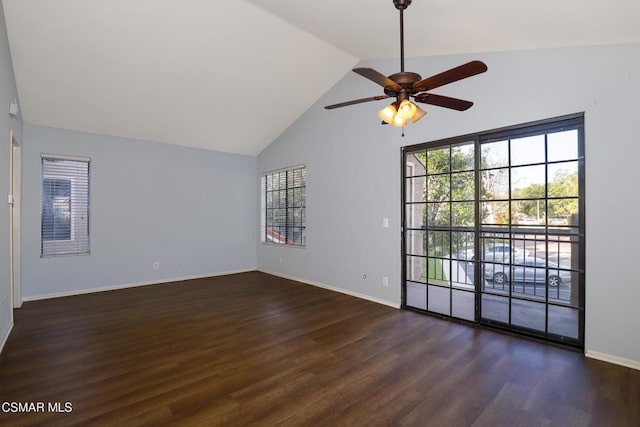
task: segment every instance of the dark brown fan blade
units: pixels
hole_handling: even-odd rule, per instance
[[[464,111],[470,108],[474,103],[469,101],[440,95],[425,93],[423,94],[419,94],[414,97],[415,101],[427,104],[429,104],[460,111]]]
[[[375,70],[370,68],[356,68],[352,70],[358,74],[378,84],[384,88],[391,88],[398,91],[401,90],[400,86],[394,81]]]
[[[343,107],[356,104],[367,102],[389,98],[389,96],[387,95],[380,95],[376,96],[349,101],[331,105],[323,107],[326,109],[334,109]]]
[[[412,89],[414,93],[417,92],[428,91],[441,86],[460,80],[482,73],[487,71],[487,66],[482,62],[476,60],[451,69],[417,82],[413,84]]]

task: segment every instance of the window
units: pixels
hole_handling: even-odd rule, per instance
[[[584,157],[584,118],[582,113],[513,127],[413,146],[404,148],[403,279],[403,307],[484,324],[580,348],[584,347],[585,284]]]
[[[263,174],[261,181],[261,192],[262,196],[261,211],[261,241],[265,243],[278,244],[301,247],[306,247],[306,166],[301,166]]]
[[[84,158],[50,155],[42,155],[41,248],[41,257],[90,253],[89,238],[89,181],[90,159]]]

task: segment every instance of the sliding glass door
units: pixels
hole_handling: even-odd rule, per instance
[[[581,115],[450,140],[407,147],[403,151],[404,223],[403,232],[403,306],[408,308],[490,325],[580,347],[584,341],[584,185],[583,120]]]
[[[457,252],[474,248],[476,208],[475,203],[476,184],[474,167],[475,163],[475,142],[470,142],[432,146],[409,152],[405,156],[405,200],[406,298],[409,306],[440,314],[470,320],[475,320],[475,291],[472,271],[468,272],[465,264],[458,261]]]

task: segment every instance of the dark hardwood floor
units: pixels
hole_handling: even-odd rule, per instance
[[[49,402],[71,403],[71,413],[0,413],[0,425],[212,425],[453,426],[640,426],[640,371],[583,358],[581,354],[529,340],[396,309],[257,272],[234,275],[26,303],[23,308],[15,311],[15,327],[0,357],[0,402]]]

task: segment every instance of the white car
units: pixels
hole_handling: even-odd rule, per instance
[[[517,259],[510,265],[506,264],[484,264],[483,266],[485,279],[493,281],[497,285],[502,285],[509,282],[510,277],[512,282],[533,283],[548,283],[549,287],[557,287],[564,283],[570,283],[572,274],[568,271],[558,269],[558,266],[541,258],[526,257]]]
[[[518,248],[504,243],[499,243],[486,248],[482,261],[497,262],[509,263],[511,259],[531,257],[531,253],[527,250]],[[459,259],[475,261],[474,249],[468,249],[458,252],[457,258]]]

